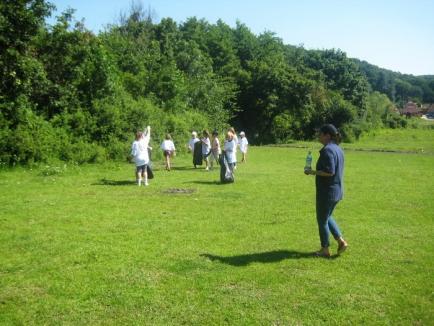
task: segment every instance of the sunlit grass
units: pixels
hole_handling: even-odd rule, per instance
[[[6,324],[216,324],[378,324],[430,324],[433,319],[433,194],[434,156],[422,154],[382,153],[346,151],[345,199],[338,205],[335,216],[350,245],[348,252],[340,258],[327,260],[314,258],[309,253],[319,248],[314,203],[314,179],[302,174],[306,149],[289,148],[252,147],[246,164],[239,164],[234,184],[218,185],[218,172],[190,169],[190,157],[175,157],[173,172],[165,172],[157,161],[155,176],[149,187],[137,187],[134,183],[133,166],[122,162],[103,165],[46,167],[34,170],[20,168],[0,173],[0,324]],[[190,194],[171,194],[167,189],[190,189]]]

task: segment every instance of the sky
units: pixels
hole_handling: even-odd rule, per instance
[[[307,49],[341,49],[350,57],[361,59],[380,67],[403,73],[417,75],[434,75],[434,0],[140,0],[134,0],[141,3],[145,9],[151,8],[157,23],[163,18],[170,17],[180,24],[190,17],[203,18],[213,24],[219,19],[233,27],[237,20],[244,24],[257,35],[265,31],[274,32],[285,44],[302,45]],[[75,18],[79,20],[84,19],[85,26],[96,33],[103,30],[107,25],[116,23],[121,12],[127,13],[132,4],[131,0],[47,0],[55,5],[57,9],[47,23],[53,24],[56,16],[68,8],[76,9]]]

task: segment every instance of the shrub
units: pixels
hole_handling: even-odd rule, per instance
[[[79,142],[65,146],[62,152],[62,159],[80,164],[87,163],[101,163],[107,160],[107,154],[105,148],[100,146],[95,143],[87,143],[83,141],[79,141]]]
[[[2,139],[0,143],[2,153],[0,160],[8,164],[31,164],[34,162],[47,162],[58,154],[64,140],[66,136],[64,131],[54,129],[50,123],[34,113],[32,110],[25,108],[20,108],[19,113],[19,121],[15,129],[11,129],[7,128],[3,129],[1,133]]]

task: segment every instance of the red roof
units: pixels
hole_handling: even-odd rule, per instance
[[[401,112],[404,114],[416,114],[420,113],[421,110],[420,109],[417,105],[417,104],[413,102],[409,102],[405,105],[404,109]]]

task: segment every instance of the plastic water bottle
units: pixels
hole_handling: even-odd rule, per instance
[[[310,170],[312,169],[311,165],[312,167],[312,156],[311,151],[309,151],[307,156],[306,159],[306,163],[304,169],[306,170]]]

